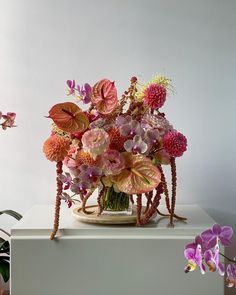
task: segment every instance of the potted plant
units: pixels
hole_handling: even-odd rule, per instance
[[[5,284],[9,281],[10,275],[10,245],[9,240],[10,234],[6,231],[4,229],[0,228],[0,232],[3,234],[0,238],[0,289],[1,295],[4,294],[8,294],[3,290],[5,289],[7,285]],[[13,217],[18,220],[22,218],[21,214],[18,213],[12,210],[3,210],[5,211],[0,211],[0,215],[5,214],[9,215]],[[7,237],[8,238],[3,237],[3,235]]]

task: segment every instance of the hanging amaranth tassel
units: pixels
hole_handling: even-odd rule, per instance
[[[57,135],[55,134],[51,136],[44,142],[43,149],[43,151],[47,159],[54,162],[57,162],[56,166],[57,170],[56,169],[57,175],[57,191],[56,200],[54,221],[54,225],[50,238],[52,240],[54,239],[58,229],[59,225],[60,210],[61,200],[61,196],[63,188],[63,183],[60,181],[59,176],[63,172],[62,168],[63,164],[62,162],[65,157],[67,154],[70,147],[70,141],[67,139]]]
[[[160,185],[159,185],[156,190],[156,193],[150,206],[148,210],[142,219],[140,219],[140,225],[144,225],[147,224],[156,212],[157,208],[159,205],[161,197],[162,189],[160,189]]]
[[[57,193],[56,197],[55,212],[54,221],[54,225],[50,238],[50,240],[52,240],[54,239],[56,234],[58,230],[59,224],[60,213],[61,197],[62,192],[63,188],[63,184],[62,183],[59,179],[59,175],[62,174],[63,170],[62,169],[63,164],[60,160],[60,162],[58,162],[56,166],[57,168],[56,173],[57,171],[57,180],[56,178],[57,184]]]
[[[174,226],[173,220],[175,212],[176,196],[177,179],[176,168],[175,158],[173,157],[171,157],[171,166],[172,184],[172,191],[171,206],[170,223],[171,226]]]
[[[167,217],[171,215],[171,209],[170,202],[169,193],[165,176],[164,172],[161,165],[160,167],[159,165],[159,169],[161,173],[161,179],[164,192],[165,198],[166,207],[169,213],[170,214],[164,214],[162,213],[157,209],[159,215]],[[179,220],[183,220],[181,221],[187,220],[187,218],[180,216],[174,213],[174,217]]]

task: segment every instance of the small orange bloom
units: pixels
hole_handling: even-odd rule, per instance
[[[45,155],[48,160],[58,162],[63,161],[67,154],[70,147],[70,142],[68,139],[61,137],[57,135],[52,135],[45,141],[43,147],[43,151]]]
[[[97,161],[93,160],[93,159],[88,152],[86,152],[83,150],[79,150],[76,156],[76,163],[78,167],[82,165],[83,164],[87,164],[85,165],[91,166],[95,165],[95,162]]]

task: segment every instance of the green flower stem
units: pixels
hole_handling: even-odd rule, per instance
[[[104,210],[113,211],[121,211],[128,210],[129,206],[129,195],[126,194],[121,192],[115,192],[113,187],[110,187],[105,190],[103,197],[103,204]]]
[[[230,262],[236,263],[236,261],[224,255],[223,253],[219,252],[219,254]]]

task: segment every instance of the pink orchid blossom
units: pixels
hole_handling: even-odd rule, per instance
[[[215,272],[217,269],[221,276],[224,276],[224,264],[219,261],[219,246],[220,245],[216,244],[213,251],[209,250],[205,251],[204,256],[205,261],[209,268],[209,269],[211,272]]]
[[[195,249],[193,248],[186,248],[184,252],[185,257],[188,261],[188,265],[185,268],[185,272],[187,273],[195,270],[197,265],[198,267],[199,265],[200,270],[202,274],[205,274],[205,267],[202,261],[202,248],[200,244],[198,244]]]
[[[227,286],[230,288],[235,287],[236,289],[236,261],[234,262],[230,262],[232,263],[228,264],[226,272],[227,272],[227,279],[226,277]]]
[[[67,95],[71,95],[75,94],[75,80],[67,80],[67,82],[68,90]]]
[[[222,226],[222,228],[219,224],[215,224],[212,228],[205,231],[201,234],[201,237],[202,239],[205,243],[208,249],[214,247],[217,243],[218,238],[219,240],[223,246],[229,246],[231,243],[232,242],[233,230],[230,226]]]

